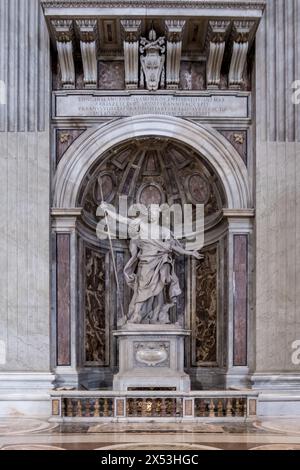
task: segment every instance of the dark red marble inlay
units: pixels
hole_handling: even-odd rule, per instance
[[[71,363],[71,356],[70,351],[71,347],[70,328],[70,238],[69,234],[57,234],[57,366],[69,366]]]
[[[248,303],[248,264],[247,260],[248,256],[248,235],[234,235],[234,277],[235,281],[234,296],[234,321],[233,344],[233,366],[247,366],[247,325]]]

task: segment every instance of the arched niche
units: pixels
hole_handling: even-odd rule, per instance
[[[227,208],[232,209],[243,209],[252,208],[252,199],[247,169],[239,154],[221,134],[210,126],[193,123],[183,119],[167,116],[159,116],[145,115],[117,120],[96,129],[92,128],[81,135],[67,151],[59,163],[54,183],[54,208],[75,208],[78,197],[78,193],[83,179],[95,162],[111,148],[127,140],[143,137],[160,137],[169,138],[187,145],[204,158],[214,170],[224,187],[227,200]]]
[[[69,264],[69,291],[70,304],[67,318],[70,322],[69,353],[64,356],[67,346],[59,346],[60,336],[55,337],[57,355],[62,351],[62,362],[54,358],[58,381],[91,386],[109,386],[117,365],[116,345],[111,332],[117,328],[121,304],[127,308],[131,293],[124,284],[122,273],[128,257],[128,245],[122,240],[113,243],[122,295],[117,294],[108,242],[99,242],[95,233],[97,221],[95,213],[101,198],[98,186],[98,177],[104,182],[104,198],[115,205],[118,194],[128,195],[131,202],[149,202],[149,198],[158,203],[205,203],[206,221],[204,263],[182,259],[177,262],[178,274],[184,293],[172,314],[174,318],[192,331],[191,341],[186,348],[186,364],[195,386],[204,388],[235,383],[237,370],[240,382],[245,383],[248,373],[248,321],[250,298],[244,304],[236,302],[234,271],[239,269],[239,265],[247,266],[247,272],[243,271],[244,281],[241,290],[248,289],[248,259],[252,230],[252,201],[247,169],[240,156],[225,138],[212,128],[172,117],[142,116],[115,121],[96,129],[90,129],[80,136],[66,152],[58,166],[54,183],[53,223],[55,242],[55,270],[60,271],[59,254],[65,250],[64,244],[69,245],[69,258],[61,263],[63,267]],[[56,302],[55,326],[65,324],[64,306]],[[57,275],[54,280],[56,296],[60,299]]]

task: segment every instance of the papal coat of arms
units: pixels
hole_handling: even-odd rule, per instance
[[[142,70],[141,77],[141,85],[142,87],[146,84],[147,89],[151,91],[156,91],[159,87],[164,85],[165,76],[164,72],[165,58],[165,37],[160,37],[157,39],[156,31],[152,28],[149,33],[149,39],[142,37],[140,41],[141,65]]]

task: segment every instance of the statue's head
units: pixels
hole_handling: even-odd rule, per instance
[[[149,40],[152,41],[156,41],[157,35],[154,29],[155,28],[151,28],[150,32],[149,33]]]

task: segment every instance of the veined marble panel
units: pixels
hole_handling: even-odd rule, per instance
[[[196,280],[195,301],[195,307],[193,312],[192,335],[192,361],[194,366],[212,365],[216,365],[217,361],[217,326],[218,304],[218,283],[217,279],[218,275],[218,245],[213,245],[203,252],[205,259],[199,262],[195,262],[195,274]]]
[[[107,365],[108,360],[107,355],[107,347],[106,343],[107,333],[107,324],[106,317],[105,278],[106,274],[105,269],[105,255],[86,247],[85,252],[85,360],[88,365]]]

